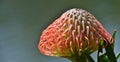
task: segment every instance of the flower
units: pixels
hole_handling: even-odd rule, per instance
[[[107,31],[102,25],[93,15],[86,11],[81,9],[74,8],[69,10],[64,13],[63,14],[60,18],[57,19],[45,29],[42,33],[38,47],[41,53],[45,55],[52,56],[61,56],[59,57],[65,56],[63,57],[68,57],[75,54],[81,55],[83,53],[81,52],[86,52],[90,54],[91,53],[97,50],[98,48],[98,42],[100,39],[105,40],[103,41],[107,44],[106,45],[109,43],[113,43],[111,34],[110,35]]]

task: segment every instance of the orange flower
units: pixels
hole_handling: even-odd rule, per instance
[[[98,48],[98,42],[101,38],[102,39],[105,41],[106,45],[109,43],[113,43],[112,38],[112,37],[101,24],[93,15],[86,11],[81,9],[74,8],[69,10],[64,13],[63,14],[61,17],[56,20],[44,30],[40,38],[40,41],[38,47],[41,53],[46,55],[53,56],[63,56],[65,57],[70,56],[74,54],[82,55],[81,54],[81,52],[87,51],[85,52],[90,53],[91,53],[97,50]]]

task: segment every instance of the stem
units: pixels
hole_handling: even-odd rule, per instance
[[[87,62],[87,61],[86,57],[82,55],[83,56],[75,56],[68,58],[73,62]]]

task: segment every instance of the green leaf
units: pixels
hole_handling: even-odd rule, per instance
[[[112,36],[113,38],[113,43],[111,44],[109,44],[105,47],[106,53],[107,56],[110,61],[111,62],[117,62],[117,60],[115,56],[114,49],[114,42],[116,41],[114,41],[116,33],[116,31],[115,29]],[[112,41],[112,40],[111,39],[111,41]]]
[[[114,50],[114,46],[115,40],[116,32],[116,28],[113,32],[112,36],[113,40],[113,43],[111,44],[112,46],[113,51]],[[111,39],[111,41],[112,41],[112,40]]]
[[[103,43],[104,43],[102,39],[100,39],[99,42],[98,52],[97,56],[98,62],[100,62],[100,59],[103,59],[100,57],[100,53],[102,53],[103,47]]]
[[[107,58],[105,54],[103,54],[99,56],[99,61],[101,62],[105,61],[103,62],[110,62],[108,58]]]
[[[119,59],[120,57],[120,53],[118,53],[116,57],[116,59]]]
[[[98,52],[102,52],[104,42],[101,38],[99,41],[99,43]]]
[[[114,30],[112,35],[113,39],[115,39],[116,33],[116,29]]]
[[[104,62],[102,61],[107,62],[117,62],[114,51],[114,44],[115,43],[109,44],[105,47],[106,53],[104,55],[103,53],[102,49],[103,50],[104,41],[103,40],[99,40],[98,55],[97,53],[98,62]],[[114,39],[115,39],[116,31],[115,29],[112,36],[113,38]],[[120,57],[120,53],[119,55],[116,57]],[[114,40],[110,40],[113,41],[114,42]]]
[[[111,44],[109,44],[105,47],[106,53],[106,54],[108,58],[110,61],[111,62],[117,62],[114,51],[113,52],[113,48]]]

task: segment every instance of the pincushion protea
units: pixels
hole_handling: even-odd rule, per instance
[[[106,45],[109,43],[113,43],[111,34],[110,35],[107,31],[101,24],[93,15],[86,11],[81,9],[74,8],[69,10],[64,13],[63,14],[60,18],[56,19],[52,24],[47,27],[48,28],[44,30],[40,38],[40,41],[38,47],[41,53],[49,56],[56,56],[65,57],[69,57],[75,54],[76,55],[80,56],[81,54],[82,56],[82,52],[85,52],[89,54],[97,50],[98,48],[98,42],[100,39],[104,40]]]

